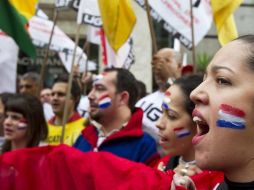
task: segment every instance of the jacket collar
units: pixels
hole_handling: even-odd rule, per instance
[[[121,129],[121,130],[114,133],[108,137],[107,136],[106,140],[102,143],[110,141],[114,139],[117,139],[125,137],[139,137],[143,135],[142,124],[143,113],[142,109],[138,108],[136,108],[129,121],[126,126]],[[96,145],[98,138],[98,132],[97,128],[93,125],[88,125],[82,132],[83,137],[94,147],[96,147]]]

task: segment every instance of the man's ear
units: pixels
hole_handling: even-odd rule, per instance
[[[120,105],[128,105],[129,99],[129,93],[126,91],[124,91],[120,93]]]

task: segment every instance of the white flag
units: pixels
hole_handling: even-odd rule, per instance
[[[105,35],[102,34],[101,39],[102,41],[101,46],[102,44],[103,61],[106,66],[106,67],[111,68],[111,67],[120,68],[130,69],[131,65],[134,64],[135,60],[133,50],[133,41],[131,37],[130,37],[124,45],[119,49],[117,53],[112,49],[107,40],[105,36]]]
[[[0,29],[0,68],[1,66],[0,73],[0,93],[5,92],[12,92],[12,93],[16,92],[16,79],[17,71],[18,51],[19,51],[18,47],[12,38],[5,35]]]

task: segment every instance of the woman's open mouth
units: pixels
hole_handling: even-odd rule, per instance
[[[209,131],[209,126],[205,120],[202,116],[198,111],[194,110],[192,116],[193,114],[193,120],[196,124],[197,128],[197,134],[193,137],[192,142],[195,145],[201,141]]]

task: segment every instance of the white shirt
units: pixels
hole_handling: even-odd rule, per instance
[[[162,113],[162,108],[161,108],[164,96],[164,92],[158,91],[155,92],[150,94],[144,97],[137,102],[135,106],[138,107],[142,108],[143,112],[144,111],[142,123],[142,127],[144,131],[148,133],[156,140],[157,144],[157,148],[160,149],[158,143],[159,139],[158,134],[158,129],[156,126],[156,124],[159,118],[161,117]]]

